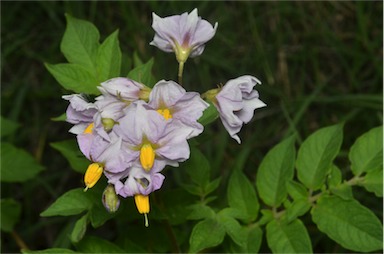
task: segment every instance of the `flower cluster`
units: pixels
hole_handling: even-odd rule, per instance
[[[165,178],[161,171],[168,165],[175,167],[190,157],[188,140],[201,134],[205,127],[197,121],[208,107],[216,107],[223,124],[230,136],[240,143],[240,139],[237,134],[243,125],[251,120],[255,109],[266,105],[259,99],[258,92],[252,88],[261,82],[253,76],[242,76],[235,79],[230,80],[222,87],[210,90],[202,95],[196,92],[188,92],[180,84],[173,81],[160,80],[152,88],[128,78],[116,77],[101,83],[98,88],[101,94],[90,102],[84,95],[78,94],[62,96],[70,102],[66,113],[67,121],[74,125],[69,131],[76,135],[79,147],[84,156],[89,159],[90,164],[84,176],[85,190],[93,187],[103,174],[109,182],[104,192],[102,200],[104,205],[109,212],[115,212],[120,205],[119,197],[134,197],[139,212],[145,215],[146,225],[148,225],[147,215],[150,211],[149,194],[161,188]],[[151,44],[167,52],[175,52],[178,63],[184,63],[188,57],[198,56],[203,52],[206,42],[214,36],[217,28],[217,22],[213,28],[210,23],[198,17],[196,8],[191,13],[162,18],[153,13],[153,27],[156,33]]]

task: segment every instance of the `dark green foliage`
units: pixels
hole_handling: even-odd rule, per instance
[[[14,165],[31,164],[26,174],[11,180],[2,179],[2,229],[1,252],[20,252],[21,246],[9,232],[14,231],[31,250],[22,253],[106,252],[238,252],[242,253],[281,251],[321,252],[380,251],[379,219],[382,215],[382,128],[373,128],[382,125],[382,7],[381,1],[355,2],[193,2],[59,1],[17,2],[1,3],[2,71],[1,106],[2,170],[5,162],[3,155],[15,153]],[[206,113],[201,121],[207,125],[204,134],[192,142],[196,149],[190,162],[182,163],[180,167],[166,170],[166,179],[163,189],[151,197],[150,228],[145,228],[131,198],[124,200],[117,214],[111,215],[104,210],[100,200],[105,182],[100,182],[90,191],[84,194],[80,188],[74,194],[88,197],[68,209],[49,213],[46,209],[73,189],[83,187],[81,172],[87,161],[79,156],[73,145],[62,141],[76,138],[68,132],[69,124],[50,120],[65,113],[67,103],[60,95],[74,93],[61,87],[47,69],[56,74],[57,64],[69,61],[65,70],[80,79],[84,78],[91,89],[107,77],[131,75],[143,79],[151,85],[159,79],[177,80],[177,63],[173,54],[164,53],[149,44],[154,34],[151,26],[152,12],[165,16],[187,12],[197,7],[200,15],[212,23],[217,21],[219,25],[216,36],[208,42],[203,56],[186,61],[183,83],[187,90],[204,92],[242,74],[252,74],[264,83],[257,87],[261,98],[268,106],[257,111],[253,120],[241,129],[242,146],[230,138],[219,121],[210,121],[217,115],[215,110]],[[301,144],[305,145],[308,136],[323,127],[333,125],[340,134],[340,123],[344,123],[341,142],[337,134],[327,140],[337,143],[325,164],[312,172],[320,172],[319,180],[295,171],[292,181],[291,160],[295,153],[289,149],[281,160],[289,164],[280,175],[280,181],[286,181],[286,186],[255,186],[264,173],[257,174],[263,159],[274,146],[294,134],[299,158]],[[71,42],[61,43],[67,22],[72,19],[86,20],[94,39],[88,53],[71,52]],[[364,215],[360,219],[371,224],[352,232],[355,225],[339,220],[346,210]],[[194,172],[190,172],[194,159],[205,165]],[[72,65],[94,68],[93,74],[78,68],[73,72]],[[259,188],[275,191],[266,197]],[[331,196],[316,197],[317,189]],[[151,68],[153,76],[141,76]],[[332,228],[341,223],[340,233]],[[332,223],[326,220],[324,213],[332,217]],[[42,212],[54,217],[40,218]],[[368,242],[360,243],[363,234]],[[375,236],[364,233],[374,230]],[[110,55],[122,55],[115,60]],[[352,233],[343,235],[342,229]],[[315,197],[308,203],[308,196]]]

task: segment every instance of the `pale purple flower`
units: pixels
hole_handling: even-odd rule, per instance
[[[198,15],[197,9],[194,9],[190,14],[186,13],[179,15],[175,15],[163,18],[153,13],[153,21],[152,26],[155,31],[155,35],[153,40],[149,45],[153,45],[166,52],[175,52],[179,62],[185,62],[188,57],[195,57],[201,55],[205,47],[205,43],[211,39],[215,35],[218,24],[216,21],[214,27],[207,21],[202,19]]]
[[[151,159],[154,168],[162,168],[166,165],[178,166],[178,162],[182,162],[189,158],[190,152],[187,139],[191,134],[190,128],[185,128],[180,124],[170,124],[164,117],[154,110],[153,110],[143,101],[139,100],[131,104],[131,106],[125,109],[125,116],[121,118],[118,125],[116,125],[115,131],[123,140],[123,145],[127,152],[126,161],[131,162],[138,161],[144,153],[149,154],[152,152],[155,157]],[[151,171],[151,166],[145,169]]]
[[[122,147],[122,139],[113,133],[109,134],[111,135],[110,141],[108,141],[103,138],[95,133],[86,133],[77,135],[77,139],[80,150],[90,161],[102,164],[104,169],[110,172],[121,172],[132,165],[125,161],[125,157],[127,156],[126,152]]]
[[[115,97],[119,100],[127,102],[131,102],[139,99],[143,90],[147,90],[149,88],[144,85],[128,78],[120,77],[116,77],[118,78],[113,78],[106,81],[100,84],[102,85],[97,88],[102,92],[103,95],[107,95],[107,94],[111,95]]]
[[[155,84],[150,94],[148,105],[164,116],[164,118],[170,121],[179,120],[187,127],[191,129],[191,133],[188,138],[194,137],[200,134],[205,127],[196,121],[203,115],[203,111],[210,105],[203,100],[202,100],[197,92],[188,92],[174,81],[168,81],[162,80]]]
[[[97,111],[97,107],[94,103],[88,102],[84,96],[80,94],[74,94],[62,96],[62,98],[69,101],[69,105],[66,111],[66,121],[75,125],[68,131],[74,134],[78,134],[83,133],[86,128],[93,122],[93,118]]]
[[[165,178],[162,174],[157,171],[160,169],[154,169],[149,172],[147,172],[143,169],[139,163],[135,163],[132,167],[121,173],[117,174],[111,174],[107,172],[106,174],[109,183],[114,185],[117,194],[123,197],[133,196],[139,194],[147,196],[154,191],[160,189],[162,185]]]
[[[224,126],[232,138],[234,138],[240,145],[241,141],[237,134],[243,126],[241,125],[248,123],[253,117],[255,109],[266,106],[266,104],[259,99],[259,95],[257,91],[253,89],[256,84],[262,84],[257,78],[249,75],[245,75],[228,81],[217,94],[213,102],[217,109],[222,122]]]

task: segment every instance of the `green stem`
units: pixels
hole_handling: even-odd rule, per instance
[[[179,63],[178,76],[178,81],[180,86],[182,86],[182,78],[184,66],[184,62],[180,61]]]

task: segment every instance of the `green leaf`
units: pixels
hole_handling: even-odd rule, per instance
[[[125,251],[115,244],[111,242],[98,237],[90,236],[85,236],[76,246],[77,250],[81,252],[90,253],[124,253]]]
[[[70,238],[73,243],[76,243],[80,241],[84,236],[85,235],[88,223],[88,213],[84,215],[75,223],[75,224],[72,232]]]
[[[20,126],[19,124],[15,122],[5,118],[1,116],[0,115],[1,129],[1,137],[7,136],[14,133]]]
[[[40,215],[44,217],[53,216],[66,216],[78,214],[92,207],[92,203],[87,193],[83,191],[83,189],[78,188],[69,191],[64,194],[55,201],[50,207],[40,214]]]
[[[199,220],[209,218],[214,218],[215,216],[215,211],[210,207],[206,205],[202,204],[197,204],[189,206],[189,207],[191,211],[189,215],[186,217],[190,220]]]
[[[349,153],[349,159],[351,162],[351,169],[354,175],[359,175],[363,173],[363,172],[367,172],[382,168],[383,162],[383,127],[381,126],[372,129],[364,134],[358,138],[352,146]]]
[[[98,73],[99,80],[102,81],[108,80],[108,79],[120,76],[121,62],[122,54],[119,46],[118,35],[118,30],[108,36],[99,48],[98,53],[97,61]]]
[[[271,149],[263,159],[257,172],[256,181],[256,186],[261,199],[269,206],[278,207],[283,202],[287,195],[286,181],[293,180],[295,160],[295,149],[294,145],[295,137],[291,136]]]
[[[288,222],[292,221],[308,212],[311,207],[311,203],[308,200],[308,198],[299,199],[295,200],[294,200],[290,206],[286,211],[286,218],[288,221]]]
[[[225,234],[225,229],[219,222],[214,219],[206,219],[201,221],[195,225],[191,233],[189,241],[190,245],[189,253],[196,253],[202,250],[207,248],[216,246],[223,242]]]
[[[366,189],[371,192],[374,192],[376,196],[381,197],[383,197],[383,170],[381,169],[377,170],[376,170],[368,172],[365,176],[363,181],[361,185]]]
[[[217,216],[217,219],[219,223],[223,226],[226,232],[237,245],[244,247],[247,243],[247,233],[246,229],[241,226],[237,220],[232,217],[227,215],[224,213],[219,212]]]
[[[203,188],[208,185],[210,178],[210,169],[211,171],[210,165],[208,160],[202,152],[198,149],[194,147],[191,147],[191,149],[190,158],[184,163],[183,164],[183,168],[191,178],[192,182],[199,186]]]
[[[267,243],[269,247],[273,253],[312,253],[312,247],[310,239],[307,231],[304,225],[300,220],[297,219],[288,224],[284,223],[274,220],[269,223],[266,228]]]
[[[68,90],[73,91],[77,93],[82,93],[93,94],[97,95],[101,92],[96,88],[100,83],[96,78],[94,74],[89,71],[82,66],[78,64],[74,64],[70,63],[70,64],[65,63],[52,65],[52,64],[45,63],[45,66],[48,70],[54,77],[61,86]]]
[[[64,253],[76,253],[72,250],[63,248],[49,248],[51,249],[37,250],[22,250],[20,251],[24,254],[36,254],[51,253],[55,253],[59,254]]]
[[[260,227],[254,227],[248,230],[247,245],[247,253],[259,253],[259,250],[262,242],[262,238],[263,232]]]
[[[68,62],[80,65],[87,71],[89,71],[94,77],[96,72],[96,62],[99,45],[99,39],[100,37],[98,29],[91,23],[87,21],[78,19],[66,14],[66,18],[67,24],[65,32],[60,46],[62,52],[68,61]]]
[[[336,165],[332,165],[331,167],[330,174],[328,176],[328,185],[331,187],[335,187],[341,184],[342,180],[342,175],[341,171]]]
[[[328,127],[322,128],[311,135],[304,141],[299,149],[296,164],[299,180],[307,187],[313,190],[316,190],[321,188],[325,181],[326,176],[331,166],[333,161],[339,152],[342,141],[343,134],[342,132],[343,124],[338,124]]]
[[[210,182],[205,186],[204,190],[204,194],[207,195],[214,191],[215,190],[219,187],[221,181],[221,177],[218,178]]]
[[[63,121],[65,122],[67,118],[66,115],[66,113],[64,113],[56,117],[52,117],[51,119],[52,121],[56,121],[60,122]]]
[[[210,102],[207,102],[210,104],[208,108],[203,111],[203,115],[198,119],[198,122],[205,126],[211,123],[216,120],[219,116],[219,114],[215,106]]]
[[[13,231],[14,225],[19,221],[21,210],[21,204],[13,199],[1,199],[0,203],[1,211],[1,222],[0,226],[2,231],[9,232]]]
[[[229,180],[228,189],[227,193],[229,206],[238,210],[244,215],[244,221],[249,222],[255,220],[257,216],[259,208],[259,204],[254,187],[245,175],[239,170],[235,170],[232,174]]]
[[[73,169],[77,172],[81,173],[85,173],[85,172],[87,168],[90,163],[84,156],[80,151],[78,146],[75,140],[71,139],[72,140],[68,140],[52,143],[50,143],[50,145],[61,153],[68,161],[72,169]]]
[[[343,199],[348,200],[353,199],[353,195],[352,186],[345,184],[341,184],[335,187],[330,188],[331,193],[332,193],[338,196]]]
[[[313,220],[317,225],[320,231],[324,232],[332,239],[347,249],[354,251],[365,252],[377,251],[382,249],[383,229],[380,220],[376,217],[372,211],[358,203],[356,200],[344,200],[335,196],[325,196],[318,199],[317,204],[311,211]]]
[[[259,225],[264,225],[268,223],[274,219],[274,216],[272,210],[266,209],[261,209],[261,211],[260,211],[262,215],[259,221],[258,222]]]
[[[127,77],[138,82],[143,84],[149,87],[153,87],[155,83],[155,79],[152,73],[152,68],[154,63],[154,59],[152,58],[146,63],[138,66],[133,69],[128,73]]]
[[[292,180],[288,182],[287,182],[286,186],[288,193],[294,200],[298,199],[307,198],[308,196],[308,191],[306,187],[300,183]]]
[[[17,148],[11,144],[7,143],[1,143],[1,182],[23,182],[31,179],[44,169],[41,165],[39,165],[33,157],[28,153],[25,150]]]

